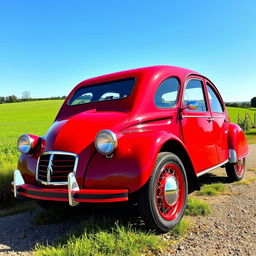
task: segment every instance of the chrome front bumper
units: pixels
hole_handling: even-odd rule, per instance
[[[128,201],[128,189],[80,189],[75,177],[75,173],[69,173],[68,178],[68,184],[67,188],[49,188],[41,187],[29,184],[26,184],[19,170],[14,170],[14,179],[12,183],[13,187],[14,197],[17,197],[18,194],[23,196],[41,200],[60,201],[68,201],[70,206],[75,206],[82,202],[98,203],[113,202]]]

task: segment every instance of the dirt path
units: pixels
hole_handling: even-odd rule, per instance
[[[256,255],[256,183],[252,183],[248,185],[238,185],[228,184],[228,193],[214,197],[202,197],[201,199],[209,202],[214,210],[210,216],[206,217],[195,217],[191,219],[196,225],[186,237],[180,241],[175,245],[170,245],[169,251],[162,255],[194,255],[198,256],[203,255]],[[0,255],[31,255],[34,246],[38,243],[52,242],[80,224],[82,219],[78,217],[70,219],[58,224],[39,226],[34,225],[31,220],[33,216],[36,216],[38,210],[32,212],[28,212],[0,218]],[[210,182],[226,182],[226,176],[222,169],[217,171],[202,178],[201,183]],[[256,145],[250,145],[250,155],[247,161],[247,167],[256,167]],[[252,176],[256,177],[256,172],[247,172],[245,178]]]

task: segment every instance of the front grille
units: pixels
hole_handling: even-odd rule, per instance
[[[46,152],[39,157],[37,168],[37,180],[48,184],[56,184],[60,183],[61,185],[66,184],[67,184],[67,177],[70,172],[75,172],[76,167],[77,163],[77,155],[71,153],[59,152]]]

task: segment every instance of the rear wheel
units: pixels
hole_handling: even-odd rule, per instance
[[[183,165],[180,159],[174,154],[167,152],[163,152],[158,155],[154,169],[149,180],[141,190],[139,196],[139,205],[138,203],[139,211],[141,216],[149,227],[154,229],[159,232],[167,232],[180,221],[184,213],[187,203],[188,187],[186,173]]]
[[[229,180],[233,182],[234,181],[238,181],[242,179],[244,175],[246,168],[246,163],[245,158],[239,160],[235,163],[228,163],[226,166],[226,170]]]

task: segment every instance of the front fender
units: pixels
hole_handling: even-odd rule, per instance
[[[145,184],[151,175],[159,151],[166,141],[170,140],[174,140],[181,142],[176,136],[165,131],[129,131],[125,132],[119,135],[117,148],[114,153],[112,158],[109,158],[97,152],[92,158],[85,173],[85,188],[107,188],[111,189],[118,188],[127,188],[130,193],[135,192]]]
[[[238,160],[239,160],[247,156],[248,154],[248,146],[243,130],[236,124],[231,123],[229,126],[228,133],[228,144],[230,153],[232,153],[232,149],[236,154]]]

